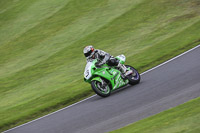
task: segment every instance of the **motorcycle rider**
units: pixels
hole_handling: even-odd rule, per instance
[[[110,54],[98,49],[95,49],[91,44],[90,46],[86,46],[83,51],[84,54],[87,60],[87,62],[90,62],[94,60],[95,59],[97,59],[98,62],[95,64],[98,68],[99,67],[104,64],[106,63],[110,66],[115,66],[120,70],[122,74],[122,78],[126,78],[124,77],[128,75],[126,74],[130,74],[130,72],[127,73],[127,71],[126,66],[120,63],[119,60],[118,60],[112,56]]]

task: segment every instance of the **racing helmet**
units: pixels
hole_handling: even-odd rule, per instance
[[[83,52],[85,56],[85,57],[89,58],[93,56],[94,54],[95,49],[94,48],[91,44],[90,46],[86,46],[83,51]]]

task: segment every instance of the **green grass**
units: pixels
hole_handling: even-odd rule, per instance
[[[199,44],[200,40],[200,0],[127,0],[86,0],[83,2],[79,0],[2,0],[0,2],[0,120],[0,131],[4,130],[53,111],[62,107],[80,100],[93,94],[90,85],[83,82],[83,72],[86,63],[82,51],[85,46],[91,44],[98,48],[106,51],[115,56],[124,53],[127,58],[127,64],[133,65],[141,72],[142,72],[172,57]]]
[[[176,107],[160,113],[155,115],[139,121],[135,123],[129,125],[120,129],[110,132],[113,133],[199,133],[200,131],[200,105],[200,97],[183,104]]]

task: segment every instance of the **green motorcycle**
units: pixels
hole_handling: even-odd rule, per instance
[[[128,85],[128,84],[133,85],[138,84],[140,81],[140,75],[137,70],[133,67],[128,65],[125,65],[127,69],[130,73],[131,70],[131,73],[129,74],[124,78],[122,74],[117,68],[111,67],[106,64],[102,65],[101,67],[97,67],[95,64],[97,63],[97,60],[93,60],[92,62],[88,62],[86,65],[84,75],[84,81],[90,83],[92,88],[96,94],[102,97],[106,97],[110,95],[111,92],[121,87]],[[114,58],[118,59],[121,64],[124,64],[126,59],[124,55],[120,55]]]

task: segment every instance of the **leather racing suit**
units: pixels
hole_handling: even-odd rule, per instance
[[[110,66],[114,66],[118,67],[120,71],[121,71],[124,75],[126,71],[126,67],[122,64],[115,58],[108,53],[103,51],[103,50],[96,49],[94,52],[94,55],[92,57],[88,58],[87,57],[87,62],[91,62],[92,61],[95,59],[97,59],[98,63],[97,65],[100,66],[106,63]]]

